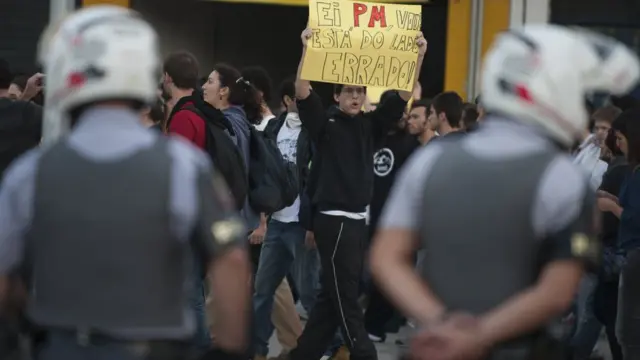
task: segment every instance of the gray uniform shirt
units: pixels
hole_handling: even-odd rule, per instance
[[[213,180],[211,189],[204,189],[209,193],[199,193],[203,186],[198,186],[198,174],[203,172],[212,174],[212,167],[207,155],[187,142],[176,137],[169,140],[168,150],[172,159],[170,183],[170,227],[179,241],[187,243],[195,233],[203,237],[199,242],[206,245],[211,255],[233,246],[241,244],[246,232],[243,228],[231,233],[226,226],[223,238],[216,238],[211,230],[217,221],[236,216],[231,210],[232,204],[227,194],[214,191]],[[131,156],[140,150],[151,147],[159,134],[142,126],[136,113],[124,109],[106,108],[95,108],[85,111],[73,132],[65,139],[71,148],[86,158],[96,162],[116,161]],[[27,153],[13,163],[8,170],[0,188],[0,273],[6,274],[19,265],[24,256],[24,240],[32,219],[36,175],[39,159],[43,150],[39,148]],[[185,309],[185,318],[183,326],[179,329],[106,329],[110,332],[127,337],[183,337],[193,332],[195,328],[194,314]],[[212,199],[200,205],[202,197]],[[191,282],[185,280],[185,292]],[[209,231],[198,231],[204,227]]]
[[[532,227],[540,239],[566,227],[579,216],[583,206],[583,200],[586,189],[585,176],[578,167],[572,164],[572,159],[567,155],[557,155],[547,168],[542,178],[535,199],[531,219]],[[423,215],[420,210],[423,203],[424,185],[430,173],[431,168],[443,150],[442,144],[434,143],[417,151],[401,171],[385,207],[379,227],[389,229],[394,228],[418,231]],[[542,149],[553,146],[551,142],[527,126],[493,117],[479,130],[459,140],[468,152],[482,159],[492,160],[515,159],[538,152]],[[469,186],[474,187],[473,179],[468,179]]]

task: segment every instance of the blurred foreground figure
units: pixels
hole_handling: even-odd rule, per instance
[[[207,263],[217,306],[216,323],[225,328],[217,338],[218,346],[213,352],[217,359],[240,359],[245,343],[249,269],[245,250],[241,247],[246,233],[243,224],[235,217],[226,187],[216,176],[205,154],[181,140],[167,138],[144,127],[139,120],[139,111],[155,100],[160,68],[156,32],[132,11],[118,7],[102,6],[78,11],[44,33],[39,54],[47,72],[46,90],[50,106],[45,109],[45,118],[54,134],[45,134],[47,146],[29,152],[17,160],[8,170],[0,188],[0,269],[2,276],[2,295],[6,294],[7,274],[21,265],[29,275],[27,316],[47,333],[47,342],[36,357],[40,359],[100,359],[111,360],[174,359],[187,360],[191,358],[190,339],[195,331],[195,317],[188,305],[188,287],[194,253]]]
[[[502,34],[485,59],[482,80],[482,102],[491,117],[478,131],[459,141],[437,143],[420,150],[406,166],[388,201],[371,254],[372,273],[393,300],[410,317],[416,319],[422,330],[413,339],[409,358],[434,360],[453,359],[554,359],[562,356],[563,348],[545,328],[571,304],[580,280],[584,264],[598,256],[595,197],[581,171],[573,165],[566,151],[581,137],[588,120],[584,95],[593,90],[622,94],[632,88],[640,76],[639,60],[625,47],[612,39],[555,26],[538,25]],[[426,257],[415,275],[410,259],[418,247],[426,249]]]

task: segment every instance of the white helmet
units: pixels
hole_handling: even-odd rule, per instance
[[[598,91],[614,94],[623,94],[631,90],[640,78],[640,64],[636,55],[618,41],[595,33],[551,25],[528,25],[521,29],[503,33],[495,42],[484,60],[481,85],[482,104],[487,111],[510,116],[515,120],[534,124],[542,128],[556,141],[565,146],[569,147],[582,137],[589,121],[585,104],[587,94]]]
[[[38,57],[45,68],[45,92],[48,103],[63,113],[82,105],[102,100],[125,99],[149,103],[155,100],[161,72],[161,66],[157,35],[153,28],[133,11],[122,7],[114,6],[94,6],[71,13],[59,23],[50,25],[41,38]]]

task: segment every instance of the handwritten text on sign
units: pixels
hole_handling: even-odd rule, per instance
[[[350,0],[309,0],[309,26],[313,32],[309,41],[302,71],[302,77],[309,80],[353,85],[374,86],[411,91],[416,71],[418,48],[415,37],[421,28],[421,6],[357,2]]]

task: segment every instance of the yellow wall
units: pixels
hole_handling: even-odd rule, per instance
[[[449,5],[447,23],[445,77],[445,91],[455,91],[462,96],[463,99],[466,98],[466,85],[468,69],[468,63],[470,47],[471,6],[471,0],[449,0]]]
[[[483,10],[483,28],[482,35],[481,54],[483,58],[493,41],[495,36],[501,32],[509,28],[510,16],[510,0],[484,0]]]
[[[466,83],[467,85],[471,37],[470,33],[471,23],[472,0],[449,0],[449,9],[448,13],[445,76],[445,91],[456,91],[463,99],[467,99]],[[508,29],[510,13],[510,0],[483,0],[482,29],[480,48],[481,59],[483,58],[498,33]]]
[[[83,8],[84,7],[101,4],[116,5],[126,7],[130,7],[131,0],[82,0],[81,4]]]

